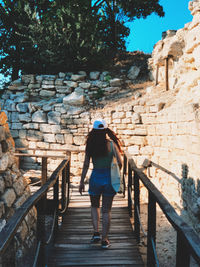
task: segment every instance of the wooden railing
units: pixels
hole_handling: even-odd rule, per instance
[[[63,214],[67,208],[69,203],[70,174],[70,155],[64,159],[52,174],[48,180],[41,186],[41,188],[32,195],[17,209],[15,213],[7,223],[0,233],[0,266],[4,266],[4,255],[9,245],[11,244],[16,233],[23,220],[29,211],[35,206],[37,209],[37,246],[35,258],[33,266],[45,266],[46,255],[46,247],[51,241],[58,227],[58,216]],[[53,216],[53,220],[51,230],[47,232],[45,226],[45,217],[49,215]],[[53,188],[53,194],[52,199],[47,199],[47,194],[50,188]],[[9,257],[15,259],[15,255],[9,255]],[[12,263],[12,267],[16,265],[14,261]],[[61,193],[59,191],[61,187]],[[61,176],[61,179],[58,178]]]
[[[125,159],[124,163],[128,165],[128,203],[129,215],[134,217],[134,229],[138,242],[140,242],[140,229],[142,229],[140,222],[140,186],[139,184],[141,181],[148,191],[148,219],[147,226],[148,224],[147,233],[147,267],[159,266],[159,261],[157,257],[156,248],[156,204],[158,204],[164,214],[169,222],[177,232],[176,257],[176,267],[189,267],[190,263],[191,255],[200,266],[200,239],[193,229],[184,222],[171,205],[168,201],[154,185],[149,179],[142,171],[137,168],[133,160],[128,153],[125,153],[124,158]]]

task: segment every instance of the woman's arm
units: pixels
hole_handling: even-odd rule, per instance
[[[89,168],[90,161],[90,157],[86,154],[85,153],[85,157],[82,171],[81,178],[79,186],[79,191],[81,195],[82,193],[83,192],[85,188],[84,184],[84,180],[86,176],[87,172]]]
[[[122,160],[121,155],[117,146],[113,141],[115,152],[116,152],[116,156],[118,164],[120,169],[122,168]]]

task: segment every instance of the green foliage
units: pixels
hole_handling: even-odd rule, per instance
[[[96,99],[99,99],[103,97],[104,96],[104,92],[103,92],[102,88],[98,88],[97,92],[92,96]]]
[[[108,82],[110,81],[112,77],[111,76],[110,74],[107,74],[104,78],[105,81]]]
[[[145,17],[155,11],[159,16],[163,15],[162,7],[158,4],[158,0],[144,1],[138,0],[120,1],[98,0],[94,1],[88,0],[70,0],[66,1],[56,0],[4,0],[0,2],[0,67],[1,71],[4,75],[8,75],[12,74],[12,79],[16,79],[20,72],[25,73],[52,74],[60,72],[81,70],[99,69],[107,64],[115,55],[118,50],[125,50],[125,39],[129,34],[129,29],[124,25],[126,20],[131,20],[137,17]]]

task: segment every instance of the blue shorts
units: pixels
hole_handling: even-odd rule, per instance
[[[89,194],[94,196],[101,195],[101,194],[105,196],[114,196],[116,193],[113,188],[111,184],[111,177],[110,168],[106,168],[104,169],[93,169],[90,177],[89,184],[89,191],[88,189]]]

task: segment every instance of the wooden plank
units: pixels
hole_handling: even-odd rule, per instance
[[[113,203],[111,224],[109,238],[112,246],[107,250],[102,250],[100,241],[98,244],[91,244],[90,241],[93,231],[91,216],[90,204],[88,194],[81,197],[78,193],[77,189],[73,189],[72,200],[64,218],[63,219],[63,223],[55,239],[55,243],[50,254],[49,262],[48,266],[104,266],[102,267],[111,266],[138,266],[144,266],[137,244],[128,213],[128,209],[124,207],[127,205],[127,199],[117,195]],[[100,232],[101,230],[101,224],[100,226]]]

